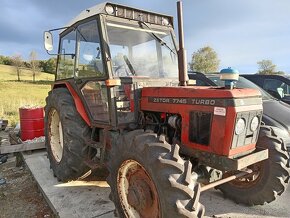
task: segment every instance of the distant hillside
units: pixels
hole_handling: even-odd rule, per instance
[[[41,72],[36,73],[36,81],[37,82],[33,83],[32,72],[26,69],[21,70],[20,77],[22,81],[18,82],[15,68],[11,66],[4,65],[0,65],[0,119],[9,119],[9,126],[15,126],[19,121],[19,107],[28,105],[33,106],[45,106],[45,99],[47,94],[51,87],[50,85],[54,79],[54,75]]]
[[[17,80],[17,76],[15,67],[7,65],[0,65],[0,81],[6,81]],[[52,81],[54,80],[54,76],[55,75],[42,72],[37,72],[36,75],[36,81],[44,80],[47,81]],[[21,80],[30,81],[34,80],[33,79],[32,75],[32,71],[28,69],[23,68],[21,69],[20,78]]]

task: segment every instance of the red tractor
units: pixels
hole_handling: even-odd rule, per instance
[[[204,207],[199,201],[200,192],[216,186],[228,197],[235,201],[249,205],[260,205],[274,200],[285,191],[289,178],[289,159],[282,135],[277,129],[261,124],[262,109],[260,92],[254,89],[234,89],[231,82],[238,76],[230,70],[222,71],[222,77],[229,84],[224,87],[203,87],[191,86],[187,78],[185,51],[183,47],[183,36],[181,3],[178,1],[179,39],[179,50],[176,45],[173,27],[173,18],[169,16],[111,3],[104,3],[83,11],[65,27],[53,30],[61,30],[58,53],[56,79],[46,100],[46,144],[52,170],[54,174],[59,180],[64,182],[78,178],[90,170],[104,167],[109,170],[108,182],[111,188],[110,198],[115,203],[117,214],[121,217],[201,217],[204,213]],[[46,50],[52,51],[52,30],[44,33]]]

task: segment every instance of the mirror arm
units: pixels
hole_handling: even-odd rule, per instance
[[[60,27],[62,28],[57,28],[49,30],[47,31],[50,32],[56,31],[69,28],[70,27]]]
[[[51,53],[48,52],[50,51],[46,50],[47,54],[52,56],[56,55],[56,56],[60,55],[56,53],[55,54]]]
[[[46,50],[47,54],[53,56],[66,55],[70,55],[72,58],[73,59],[76,55],[72,53],[65,54],[57,53],[50,53],[48,52],[50,51]]]

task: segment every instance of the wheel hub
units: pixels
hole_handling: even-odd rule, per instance
[[[137,162],[133,160],[128,160],[124,162],[119,170],[118,185],[118,193],[120,198],[120,202],[122,206],[124,213],[130,217],[134,217],[155,218],[160,217],[158,193],[152,180],[145,169]]]
[[[256,185],[259,181],[261,177],[261,173],[263,169],[262,164],[261,162],[255,164],[250,166],[249,168],[252,172],[245,176],[240,178],[238,178],[230,182],[233,185],[237,187],[244,188],[252,187],[252,186]]]
[[[133,206],[133,207],[139,211],[146,210],[152,206],[154,200],[154,196],[151,192],[150,181],[148,181],[148,176],[144,174],[144,171],[140,170],[138,172],[131,176],[132,177],[127,179],[129,179],[130,188],[128,190],[128,203]]]

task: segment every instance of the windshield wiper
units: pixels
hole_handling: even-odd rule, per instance
[[[124,55],[123,58],[128,67],[131,72],[132,75],[135,76],[136,76],[136,73],[130,61],[126,55]]]
[[[149,33],[149,34],[163,46],[166,46],[172,53],[176,55],[175,51],[169,46],[167,44],[164,40],[154,33],[152,29],[143,21],[139,21],[140,27],[143,27],[142,24],[148,28],[148,29],[152,31],[147,33]]]

